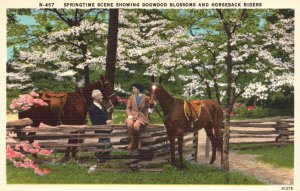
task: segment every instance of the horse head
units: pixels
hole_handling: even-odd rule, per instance
[[[157,93],[163,89],[162,84],[161,86],[162,78],[162,77],[159,78],[159,82],[157,82],[159,83],[155,82],[154,76],[151,77],[151,83],[152,81],[151,87],[149,93],[150,91],[150,98],[149,103],[151,110],[154,106],[155,108],[156,103]]]
[[[88,105],[90,105],[93,101],[91,94],[94,89],[98,89],[102,92],[104,99],[108,101],[113,106],[117,105],[119,103],[118,100],[118,99],[111,85],[108,81],[106,76],[101,75],[99,79],[99,80],[94,83],[89,84],[88,86],[84,87],[81,89],[81,93],[85,100]]]
[[[101,93],[102,91],[104,98],[104,99],[108,100],[112,106],[118,105],[119,103],[118,97],[117,96],[114,90],[111,85],[108,81],[108,79],[106,75],[105,76],[101,75],[100,77],[100,81],[102,85]]]

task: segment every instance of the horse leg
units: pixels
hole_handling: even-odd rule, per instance
[[[210,163],[210,164],[214,164],[213,163],[216,159],[216,147],[217,149],[215,137],[213,133],[212,128],[206,127],[205,129],[206,133],[209,138],[211,142],[212,148],[212,157]]]
[[[169,135],[170,148],[171,156],[171,162],[172,166],[176,166],[175,155],[175,136],[173,135]]]
[[[183,155],[182,157],[183,153],[183,134],[182,134],[178,136],[178,151],[180,164],[179,166],[179,170],[183,170],[184,166],[183,165]]]
[[[65,152],[65,158],[69,158],[70,153],[72,153],[72,157],[76,157],[73,155],[76,155],[76,147],[67,147],[66,151]],[[68,139],[68,144],[73,144],[71,143],[75,144],[73,143],[78,143],[78,140],[76,139]],[[69,134],[77,134],[77,132],[72,132]]]
[[[71,147],[72,149],[72,157],[75,158],[76,156],[77,151],[78,153],[78,147],[76,146]],[[74,142],[72,143],[83,143],[83,139],[74,139]],[[84,134],[84,132],[75,132],[75,134]]]

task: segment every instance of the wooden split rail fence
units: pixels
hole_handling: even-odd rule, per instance
[[[271,118],[256,120],[246,121],[230,122],[230,142],[231,148],[240,149],[252,149],[265,147],[276,146],[280,146],[288,144],[294,144],[294,119],[289,118],[285,117],[281,118],[275,117],[276,118]]]
[[[277,147],[295,143],[294,142],[294,119],[287,117],[273,117],[269,118],[242,121],[230,121],[230,149],[238,150],[253,149],[269,147],[277,146]],[[199,160],[202,156],[206,158],[210,158],[211,148],[210,140],[206,137],[206,141],[201,140],[199,143],[197,159]],[[206,136],[204,135],[203,138]],[[194,135],[197,136],[197,134]]]
[[[162,125],[149,125],[141,132],[142,142],[142,148],[140,152],[131,152],[127,151],[128,140],[127,135],[127,128],[123,125],[105,125],[89,126],[63,125],[55,127],[50,126],[37,128],[35,127],[31,127],[32,121],[29,119],[22,119],[6,123],[8,124],[6,128],[7,133],[15,133],[16,135],[13,142],[7,142],[8,145],[14,145],[18,142],[24,140],[37,140],[42,148],[49,149],[53,149],[55,153],[65,153],[67,148],[76,147],[77,151],[77,157],[79,153],[81,156],[76,158],[83,158],[82,153],[93,153],[85,155],[85,158],[95,159],[93,154],[96,152],[110,152],[110,154],[101,156],[101,159],[105,159],[107,162],[102,164],[107,164],[108,162],[117,163],[115,159],[125,160],[125,168],[99,168],[95,171],[126,171],[159,172],[163,169],[155,167],[159,164],[167,163],[169,159],[169,143],[166,131]],[[192,145],[195,141],[192,133],[187,133],[184,139],[185,146]],[[110,138],[112,146],[111,148],[103,148],[104,143],[98,143],[98,138]],[[84,140],[80,143],[68,143],[69,139],[75,140],[73,139]],[[95,133],[95,131],[99,131],[100,129],[103,133]]]
[[[111,154],[102,157],[109,161],[117,161],[114,159],[124,159],[129,168],[119,169],[114,168],[108,169],[97,169],[100,171],[145,171],[152,172],[162,171],[162,168],[155,168],[156,164],[168,163],[169,158],[169,143],[166,131],[162,125],[148,125],[141,134],[143,142],[143,146],[141,151],[137,153],[129,153],[126,148],[128,143],[127,130],[124,125],[98,126],[87,126],[65,125],[54,127],[49,126],[40,128],[29,127],[33,122],[29,119],[22,119],[11,122],[7,122],[6,130],[8,134],[12,132],[17,134],[15,141],[26,140],[37,140],[40,144],[42,148],[52,149],[57,153],[64,153],[68,147],[76,147],[79,153],[90,153],[111,151]],[[274,146],[280,146],[294,143],[294,120],[289,118],[270,118],[266,119],[245,121],[235,121],[230,123],[230,148],[235,149],[251,149]],[[198,133],[189,132],[185,135],[184,142],[185,146],[184,150],[188,150],[187,147],[192,148],[191,158],[196,160],[199,155],[199,151],[197,146],[198,137]],[[112,148],[103,149],[98,147],[104,146],[103,143],[98,143],[98,138],[110,138],[112,143]],[[205,147],[205,156],[209,158],[210,146],[210,142],[206,140]],[[68,139],[74,139],[83,140],[83,143],[68,143]],[[104,131],[108,133],[94,133],[99,130]],[[12,145],[17,144],[8,142],[6,143]],[[29,134],[34,132],[35,135]]]

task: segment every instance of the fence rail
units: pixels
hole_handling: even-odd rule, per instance
[[[52,149],[57,153],[64,153],[68,147],[76,147],[79,152],[93,153],[94,152],[103,152],[126,151],[127,145],[129,141],[127,135],[127,128],[123,125],[98,125],[94,126],[64,125],[53,127],[50,126],[37,128],[29,126],[33,123],[30,119],[23,119],[7,122],[6,133],[17,133],[13,141],[6,144],[14,146],[18,141],[25,140],[39,140],[40,146],[47,149]],[[275,146],[280,146],[294,143],[294,120],[289,118],[271,118],[265,119],[246,121],[235,121],[230,123],[230,147],[234,149],[248,149]],[[149,165],[153,168],[148,171],[161,171],[161,169],[156,169],[154,164],[159,164],[167,162],[169,158],[169,143],[166,131],[162,125],[148,125],[142,132],[141,136],[143,141],[141,153],[133,155],[127,152],[115,155],[113,154],[103,156],[106,160],[123,159],[129,160],[129,170],[141,171],[145,171]],[[196,161],[199,154],[198,137],[198,132],[190,132],[185,135],[184,141],[185,146],[189,146],[193,150],[191,154],[192,158]],[[106,144],[98,143],[99,138],[111,138],[112,148],[102,148]],[[209,158],[210,142],[206,140],[205,147],[205,156]],[[68,139],[77,140],[83,140],[83,142],[73,143],[68,143]],[[100,129],[103,133],[94,133]]]
[[[249,149],[265,147],[274,146],[279,146],[294,143],[294,119],[287,118],[283,117],[281,118],[275,117],[277,118],[259,119],[261,120],[246,121],[230,122],[230,144],[232,148],[237,149]]]
[[[156,164],[160,164],[168,162],[169,156],[169,143],[166,131],[164,127],[160,125],[149,125],[141,131],[142,144],[142,148],[140,152],[134,154],[127,151],[127,146],[129,141],[127,133],[127,129],[125,125],[95,125],[93,126],[63,125],[55,127],[50,126],[44,127],[31,127],[32,121],[29,119],[22,119],[11,122],[7,122],[7,126],[6,128],[7,134],[11,133],[15,133],[14,141],[6,143],[9,145],[14,146],[18,142],[24,140],[37,140],[42,148],[49,149],[53,149],[55,153],[64,153],[68,148],[75,147],[81,153],[110,152],[110,154],[101,156],[102,159],[111,160],[122,159],[131,160],[128,164],[129,169],[106,169],[108,171],[140,171],[159,172],[163,170],[155,167]],[[99,138],[110,138],[112,147],[110,148],[103,148],[106,144],[97,142]],[[187,133],[184,139],[184,145],[192,145],[193,138],[192,133]],[[75,143],[68,143],[68,139],[77,140],[79,141]],[[106,168],[102,168],[98,171],[105,171]],[[101,131],[101,133],[95,133],[95,131]]]

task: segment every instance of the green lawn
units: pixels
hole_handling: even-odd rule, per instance
[[[89,166],[84,167],[75,163],[71,163],[66,165],[58,165],[58,164],[47,166],[47,168],[51,170],[52,174],[45,176],[38,176],[30,169],[23,169],[14,167],[11,163],[8,163],[7,168],[7,183],[10,184],[195,184],[199,185],[208,184],[244,184],[251,185],[264,184],[254,178],[237,172],[231,173],[224,172],[218,168],[208,165],[198,165],[185,162],[187,168],[183,171],[179,171],[169,165],[162,165],[165,171],[161,173],[150,172],[146,173],[139,172],[123,173],[104,172],[88,173]]]
[[[278,147],[264,148],[248,150],[243,150],[238,152],[241,154],[248,154],[259,155],[255,158],[258,160],[267,163],[269,163],[275,166],[279,167],[290,168],[290,169],[294,168],[294,145],[288,145],[286,146]]]

